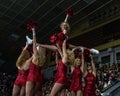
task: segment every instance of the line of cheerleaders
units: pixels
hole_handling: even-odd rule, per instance
[[[51,45],[39,44],[36,42],[36,35],[34,26],[31,30],[32,30],[33,37],[32,42],[33,52],[29,51],[30,40],[27,36],[27,40],[26,44],[17,60],[16,65],[18,69],[18,74],[14,83],[13,88],[12,96],[42,96],[42,91],[43,77],[41,73],[41,69],[45,62],[46,56],[46,49],[49,49],[54,51],[55,53],[56,51],[56,60],[55,58],[56,64],[56,71],[57,69],[55,76],[54,84],[49,95],[50,96],[65,96],[65,89],[67,88],[70,90],[71,94],[71,96],[96,96],[95,92],[96,90],[95,85],[96,75],[96,71],[93,60],[92,56],[89,49],[85,47],[72,45],[67,42],[68,36],[69,35],[67,35],[70,29],[68,22],[62,22],[60,25],[61,30],[62,31],[57,34],[53,34],[55,35],[51,36],[51,42],[55,44]],[[68,80],[69,82],[67,74],[68,65],[71,66],[71,82],[69,85]],[[82,79],[84,76],[85,84],[84,88],[83,89],[82,83]],[[89,62],[89,64],[84,64],[87,62]]]

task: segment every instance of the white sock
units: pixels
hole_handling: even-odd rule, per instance
[[[31,39],[27,36],[26,37],[27,42],[29,45],[32,44],[33,40]]]
[[[90,49],[90,52],[95,54],[99,54],[99,51],[95,49],[91,48],[93,49]]]

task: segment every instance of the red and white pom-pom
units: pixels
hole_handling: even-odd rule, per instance
[[[90,55],[90,50],[86,48],[84,50],[84,55],[87,55],[85,56]]]
[[[67,22],[67,20],[69,16],[73,16],[74,14],[73,10],[71,9],[67,9],[66,12],[66,17],[64,21],[65,22]]]
[[[82,54],[81,51],[85,49],[79,48],[81,49],[77,48],[73,48],[72,51],[73,52],[74,52],[75,59],[76,58],[80,58],[81,59],[82,58]]]
[[[37,27],[37,23],[33,21],[31,21],[31,22],[27,24],[27,29],[31,31],[32,30],[36,28]]]
[[[85,48],[84,51],[84,58],[86,62],[90,62],[91,61],[90,54],[90,50],[87,48]]]
[[[73,16],[74,14],[74,13],[72,9],[68,9],[66,12],[69,16]]]

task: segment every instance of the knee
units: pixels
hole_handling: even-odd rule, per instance
[[[26,91],[26,96],[31,96],[31,91]]]
[[[19,94],[19,92],[14,92],[16,91],[12,92],[12,96],[18,96]]]

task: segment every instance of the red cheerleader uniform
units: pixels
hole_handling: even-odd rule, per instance
[[[96,77],[92,74],[94,73],[88,73],[86,77],[85,78],[85,85],[84,92],[84,96],[96,96],[95,90],[96,91],[95,85]]]
[[[15,85],[20,86],[25,86],[26,84],[27,77],[29,72],[29,68],[28,70],[22,70],[18,69],[18,75],[14,83]]]
[[[37,82],[42,83],[42,79],[41,68],[40,66],[36,65],[32,62],[31,62],[28,76],[27,81],[33,81]]]
[[[61,49],[62,47],[63,41],[67,38],[67,34],[66,36],[63,32],[61,32],[57,34],[58,38],[57,42],[60,47]],[[67,46],[68,48],[68,45]]]
[[[55,34],[51,36],[51,40],[49,40],[53,43],[57,43],[61,49],[62,47],[63,42],[67,37],[67,35],[62,32],[57,33],[59,34]],[[66,46],[68,47],[66,48],[69,48],[68,42]]]
[[[57,71],[55,75],[55,83],[59,83],[67,86],[68,83],[67,78],[67,67],[62,61],[61,59],[59,62],[58,60]]]
[[[82,90],[82,73],[80,67],[78,66],[77,68],[76,66],[72,73],[72,78],[70,87],[70,91],[77,91]]]

